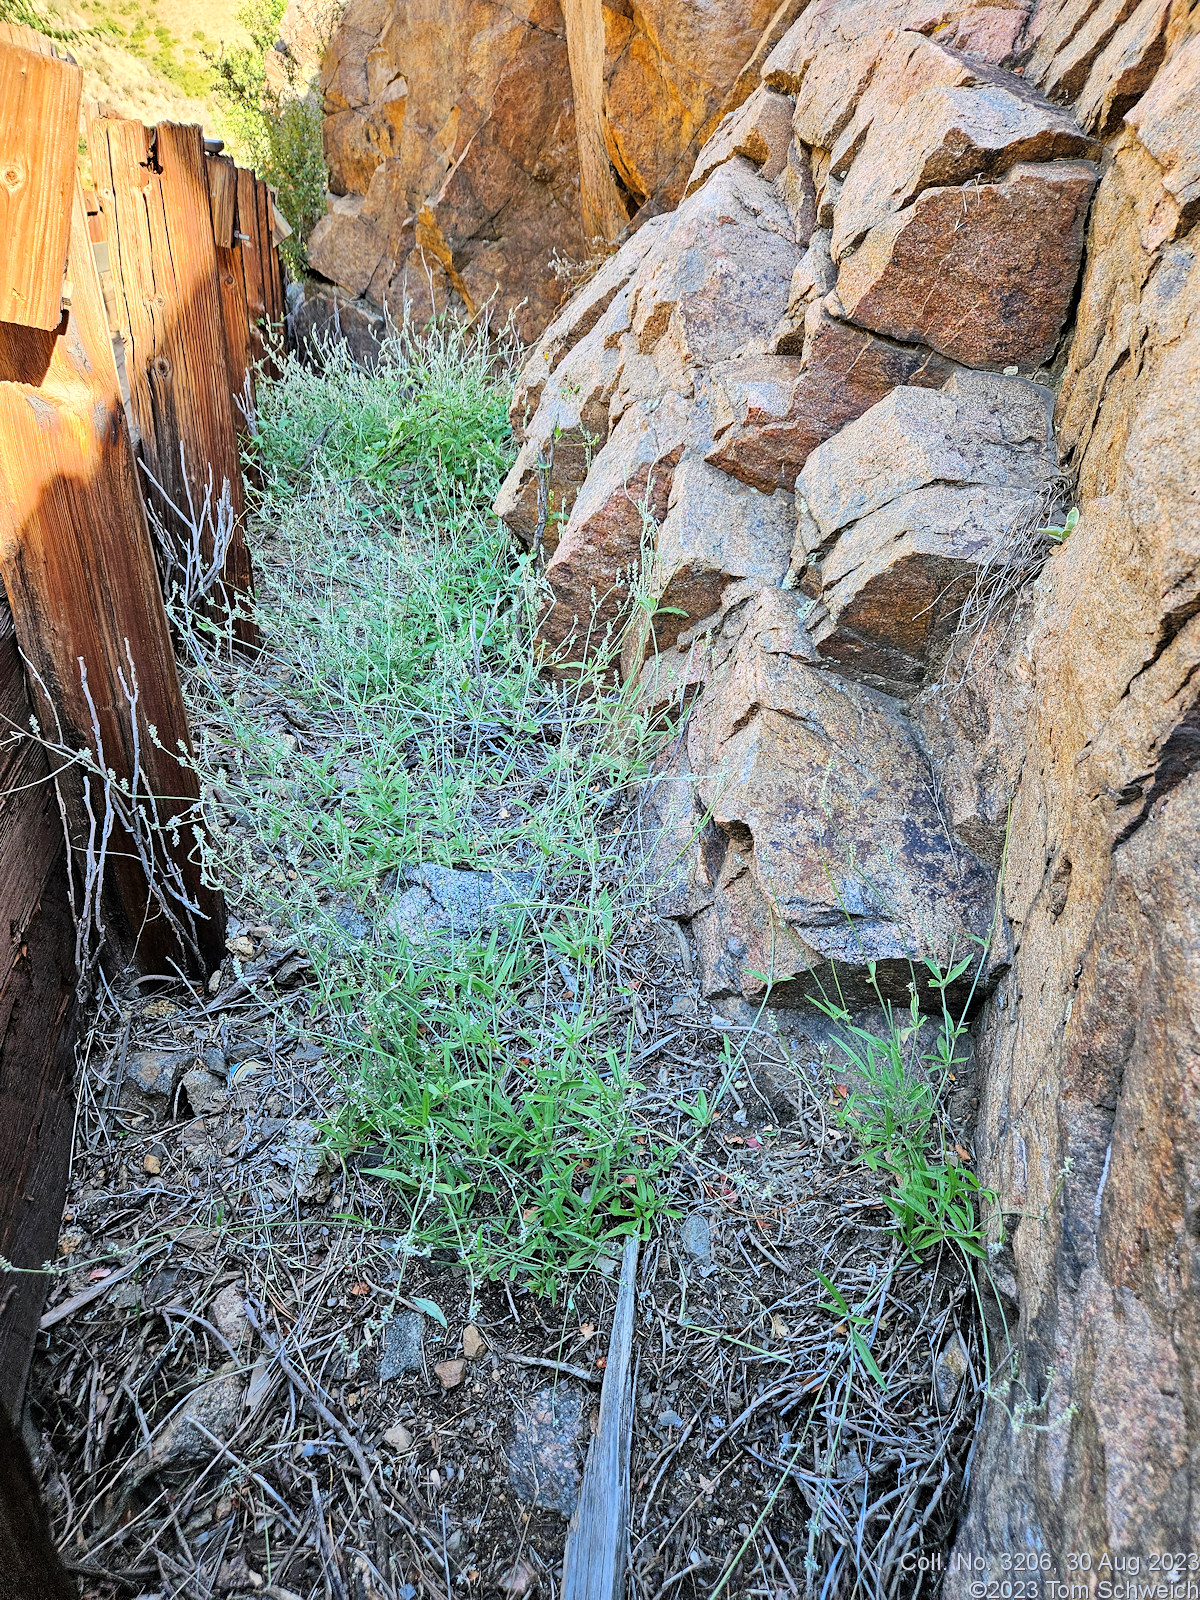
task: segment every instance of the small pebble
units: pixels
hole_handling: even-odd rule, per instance
[[[423,1349],[425,1318],[421,1312],[405,1312],[388,1323],[384,1333],[384,1345],[379,1370],[380,1381],[389,1381],[407,1372],[421,1371],[423,1367]]]
[[[683,1218],[679,1231],[680,1246],[685,1253],[700,1264],[706,1265],[712,1260],[712,1244],[711,1227],[707,1218],[698,1212]]]
[[[448,1390],[457,1386],[462,1383],[465,1370],[465,1362],[460,1359],[450,1359],[435,1364],[434,1370],[444,1389]]]
[[[397,1424],[385,1432],[383,1436],[384,1442],[399,1453],[406,1453],[413,1446],[413,1434],[402,1424]]]

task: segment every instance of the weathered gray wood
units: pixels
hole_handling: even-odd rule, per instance
[[[63,832],[44,749],[32,740],[8,738],[14,728],[26,729],[31,710],[8,606],[0,592],[0,1255],[24,1268],[36,1268],[53,1256],[67,1184],[74,1111],[74,1045],[77,1013],[73,959],[74,931],[68,899]],[[19,1414],[42,1306],[50,1279],[34,1271],[0,1274],[0,1410]]]
[[[247,425],[245,407],[253,405],[255,387],[251,341],[252,333],[243,276],[235,244],[237,225],[238,172],[231,159],[220,154],[206,157],[230,389],[234,404],[235,423],[240,437],[244,436]]]
[[[630,1466],[632,1402],[630,1374],[639,1243],[635,1235],[628,1240],[623,1254],[621,1277],[601,1396],[599,1424],[588,1454],[578,1506],[569,1530],[564,1561],[562,1600],[621,1600],[629,1550]]]
[[[214,502],[227,484],[235,528],[225,559],[218,610],[236,611],[237,598],[253,596],[253,571],[243,528],[244,502],[234,403],[229,387],[229,369],[204,146],[200,127],[161,123],[152,133],[137,122],[99,112],[88,120],[89,153],[106,227],[120,333],[125,341],[132,405],[146,466],[166,498],[153,497],[168,536],[185,548],[193,537],[186,518],[169,510],[201,502],[210,481]],[[234,636],[248,649],[256,648],[259,636],[251,618],[238,614]],[[212,558],[212,533],[204,530],[204,557]]]

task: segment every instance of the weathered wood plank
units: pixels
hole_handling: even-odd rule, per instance
[[[271,376],[278,372],[275,356],[282,334],[284,303],[282,277],[272,224],[270,195],[267,186],[251,172],[239,168],[236,245],[243,281],[251,327],[251,346],[253,362]]]
[[[138,766],[164,820],[181,813],[199,794],[195,774],[177,753],[189,738],[162,599],[119,390],[83,204],[76,194],[68,265],[74,291],[70,311],[57,334],[0,324],[0,567],[22,653],[41,681],[30,684],[43,728],[61,726],[64,743],[96,749],[93,720],[101,732],[105,765],[127,779]],[[179,938],[148,890],[146,875],[127,839],[109,855],[110,932],[145,969],[163,971],[174,960],[200,976],[221,960],[224,916],[219,897],[203,886],[190,842],[183,838],[171,854],[198,915],[181,918],[195,948]],[[139,695],[137,716],[131,717],[122,680]]]
[[[237,179],[236,168],[231,158],[216,154],[206,154],[206,167],[214,241],[218,250],[232,248],[236,213]]]
[[[88,139],[94,178],[105,215],[119,329],[126,345],[131,402],[147,467],[173,506],[182,509],[202,502],[211,477],[214,504],[227,483],[235,527],[224,568],[224,606],[233,610],[237,597],[253,594],[252,566],[243,528],[244,498],[233,404],[228,385],[228,363],[202,135],[198,127],[162,123],[154,132],[111,114],[89,118]],[[169,537],[186,544],[192,537],[184,517],[175,516],[152,487],[149,494]],[[248,647],[257,642],[252,623],[242,622],[236,636]],[[212,538],[206,533],[203,553],[211,558]]]
[[[60,325],[75,172],[82,74],[78,66],[45,53],[44,41],[33,42],[23,30],[7,29],[0,33],[0,319],[50,331]]]
[[[265,181],[259,180],[258,187],[260,203],[260,226],[266,283],[269,322],[277,338],[281,338],[285,308],[285,300],[281,264],[277,246],[276,209],[273,193]]]
[[[632,1399],[630,1373],[639,1244],[636,1234],[627,1241],[623,1254],[621,1277],[601,1396],[599,1422],[587,1458],[578,1506],[568,1532],[563,1571],[562,1600],[622,1600],[629,1548],[630,1466]]]
[[[250,320],[253,361],[257,364],[264,359],[263,324],[267,315],[266,294],[258,224],[257,197],[257,181],[254,174],[246,169],[237,168],[237,225],[235,245]]]
[[[244,407],[254,404],[254,380],[251,328],[242,273],[235,246],[237,223],[237,170],[230,157],[208,156],[209,187],[218,270],[230,392],[234,399],[235,423],[241,435],[246,426]]]
[[[73,925],[67,892],[63,834],[45,753],[35,741],[8,739],[13,727],[27,728],[30,707],[7,602],[0,596],[0,1121],[0,1253],[19,1267],[36,1268],[53,1256],[66,1191],[74,1113],[73,1066],[76,1014]],[[0,1275],[0,1409],[17,1410],[22,1395],[48,1280],[34,1273]]]

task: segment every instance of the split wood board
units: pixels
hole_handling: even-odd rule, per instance
[[[138,764],[165,821],[198,798],[197,777],[179,751],[191,748],[173,652],[121,397],[82,198],[75,196],[69,264],[74,288],[71,308],[58,333],[0,325],[0,571],[11,606],[18,645],[35,675],[30,686],[41,725],[73,749],[97,749],[93,723],[99,727],[105,765],[127,779]],[[197,912],[191,932],[196,948],[181,947],[166,918],[153,903],[141,864],[128,841],[114,849],[108,864],[113,936],[146,971],[167,971],[172,960],[203,976],[224,953],[221,899],[203,886],[189,839],[180,837],[173,854]],[[127,689],[138,696],[137,718],[129,713]],[[79,828],[80,784],[73,798]]]
[[[281,335],[284,310],[282,281],[272,224],[272,207],[268,187],[251,172],[238,168],[237,173],[237,223],[235,242],[251,328],[251,348],[253,363],[272,375],[277,374],[276,352]]]
[[[187,540],[186,514],[190,503],[199,508],[210,490],[214,506],[227,486],[236,528],[224,568],[224,586],[238,596],[253,592],[251,561],[243,530],[244,496],[228,359],[202,133],[199,127],[161,123],[152,133],[137,122],[100,112],[89,118],[88,140],[93,172],[105,219],[119,330],[125,343],[131,403],[148,471],[155,481],[147,494],[170,539]],[[243,643],[253,644],[253,629],[247,624],[238,630]],[[204,555],[211,557],[212,541],[208,535]]]
[[[233,248],[236,213],[237,183],[237,169],[231,158],[209,152],[206,156],[206,167],[214,241],[218,250]]]
[[[27,30],[0,26],[0,320],[46,330],[56,329],[62,318],[63,293],[75,176],[82,73],[78,66],[49,54],[49,44]]]
[[[619,1288],[602,1387],[598,1425],[588,1454],[577,1508],[569,1528],[564,1558],[561,1600],[623,1600],[629,1551],[630,1457],[632,1427],[632,1395],[631,1366],[639,1240],[633,1234],[624,1247]]]

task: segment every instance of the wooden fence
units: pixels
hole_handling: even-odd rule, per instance
[[[87,143],[96,190],[85,195],[77,177],[82,73],[50,43],[28,30],[0,24],[0,719],[0,926],[9,944],[0,943],[0,1256],[20,1267],[37,1267],[54,1253],[65,1190],[73,1111],[73,1057],[80,978],[102,937],[109,970],[206,978],[225,952],[222,899],[202,882],[193,839],[168,825],[199,798],[165,598],[228,624],[237,649],[256,649],[239,446],[254,399],[255,370],[270,363],[283,327],[284,297],[274,199],[255,175],[238,169],[195,128],[165,124],[151,130],[98,106],[87,113]],[[44,1292],[44,1277],[0,1272],[0,1402],[15,1411],[22,1395]]]

